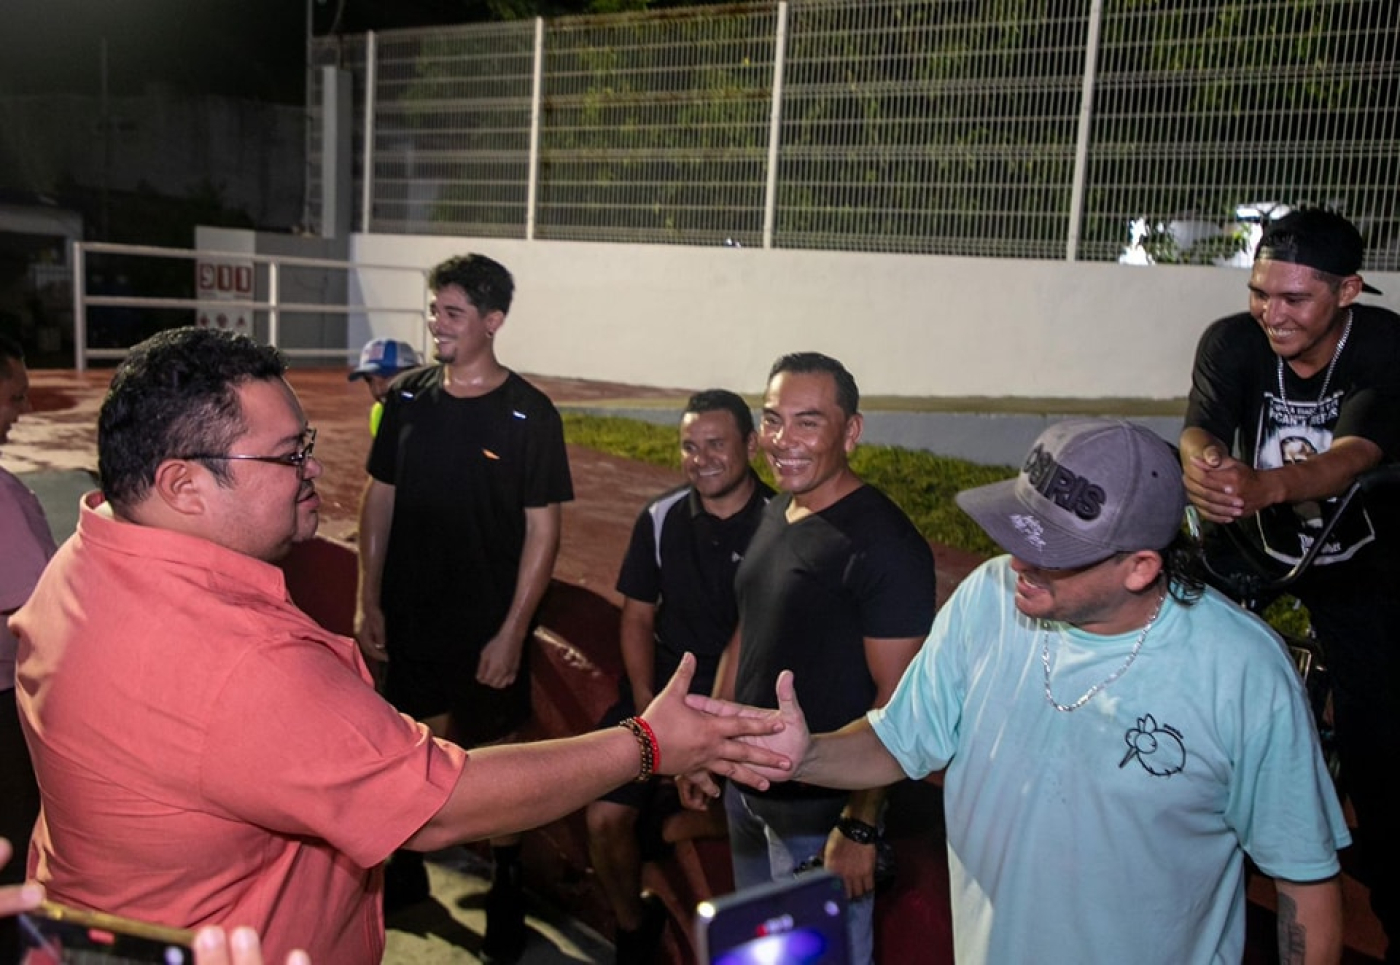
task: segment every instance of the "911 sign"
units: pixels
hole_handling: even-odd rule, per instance
[[[202,301],[250,301],[253,297],[253,268],[251,264],[239,264],[199,262],[197,266],[198,298]],[[213,306],[200,306],[197,324],[202,327],[236,331],[242,333],[250,333],[249,312],[248,308],[230,306],[226,311]]]

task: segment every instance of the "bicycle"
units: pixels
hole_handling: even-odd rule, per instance
[[[1215,527],[1229,542],[1235,559],[1243,563],[1246,569],[1223,572],[1213,563],[1207,549],[1206,535],[1195,507],[1187,505],[1188,531],[1199,549],[1199,560],[1207,575],[1207,581],[1261,617],[1270,604],[1306,575],[1358,497],[1400,483],[1400,464],[1387,464],[1361,473],[1337,500],[1335,510],[1316,533],[1303,556],[1280,574],[1279,564],[1242,535],[1237,524]],[[1304,685],[1318,731],[1324,759],[1340,797],[1346,798],[1330,707],[1331,692],[1325,656],[1326,641],[1319,641],[1310,623],[1302,635],[1275,628],[1287,645]]]

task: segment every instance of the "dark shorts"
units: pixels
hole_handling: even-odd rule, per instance
[[[598,800],[638,810],[636,834],[644,860],[655,860],[668,853],[669,847],[664,841],[663,826],[666,818],[683,810],[674,782],[668,778],[655,777],[645,782],[631,781],[601,796]],[[599,729],[614,726],[621,721],[636,714],[629,684],[624,677],[620,682],[618,701],[607,710],[599,721]]]
[[[515,681],[510,687],[499,689],[484,686],[475,680],[478,654],[473,652],[458,660],[417,660],[401,655],[393,656],[386,666],[384,696],[395,708],[418,721],[445,714],[451,715],[450,734],[453,740],[467,748],[496,741],[513,733],[523,726],[531,717],[531,682],[529,658],[531,648],[527,640]]]
[[[661,822],[668,816],[682,809],[673,781],[667,779],[655,778],[646,782],[629,782],[601,796],[600,800],[633,808],[644,813],[639,822],[639,833],[644,845],[659,846]],[[617,726],[622,720],[637,715],[629,684],[624,676],[619,683],[619,695],[617,701],[604,712],[598,724],[599,729]]]

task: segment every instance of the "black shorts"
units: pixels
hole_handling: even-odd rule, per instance
[[[502,689],[487,687],[475,679],[479,655],[475,650],[456,660],[416,660],[401,654],[393,656],[386,665],[384,696],[395,708],[419,721],[445,714],[451,715],[450,735],[460,746],[471,747],[493,742],[511,735],[525,724],[531,715],[530,643],[527,639],[515,680],[509,687]]]
[[[660,822],[666,817],[682,809],[672,780],[657,777],[645,782],[629,782],[601,796],[600,800],[633,808],[643,812],[645,816],[639,823],[644,843],[650,835],[660,841]],[[604,729],[618,725],[621,721],[637,714],[628,680],[623,676],[619,682],[618,700],[604,712],[598,724],[598,729]]]

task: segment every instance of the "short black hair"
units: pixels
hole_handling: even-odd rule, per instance
[[[712,388],[697,392],[688,399],[683,414],[698,414],[715,411],[727,411],[731,413],[743,439],[747,440],[754,431],[752,411],[746,402],[737,394],[729,390]]]
[[[837,403],[848,419],[859,412],[859,389],[852,375],[841,362],[823,354],[815,352],[800,352],[783,355],[771,367],[768,378],[769,383],[780,373],[789,372],[800,374],[827,373],[835,382]]]
[[[223,454],[246,427],[236,390],[248,381],[280,379],[287,367],[280,353],[243,335],[205,328],[188,327],[164,331],[135,346],[117,369],[98,416],[98,454],[100,483],[107,500],[117,509],[129,508],[147,495],[161,462],[194,453]],[[231,481],[226,462],[212,459],[206,464],[222,484]]]
[[[470,253],[463,256],[454,256],[434,267],[429,274],[428,286],[434,293],[449,285],[457,285],[480,313],[498,311],[508,315],[513,298],[514,282],[511,273],[501,264],[483,255]]]

